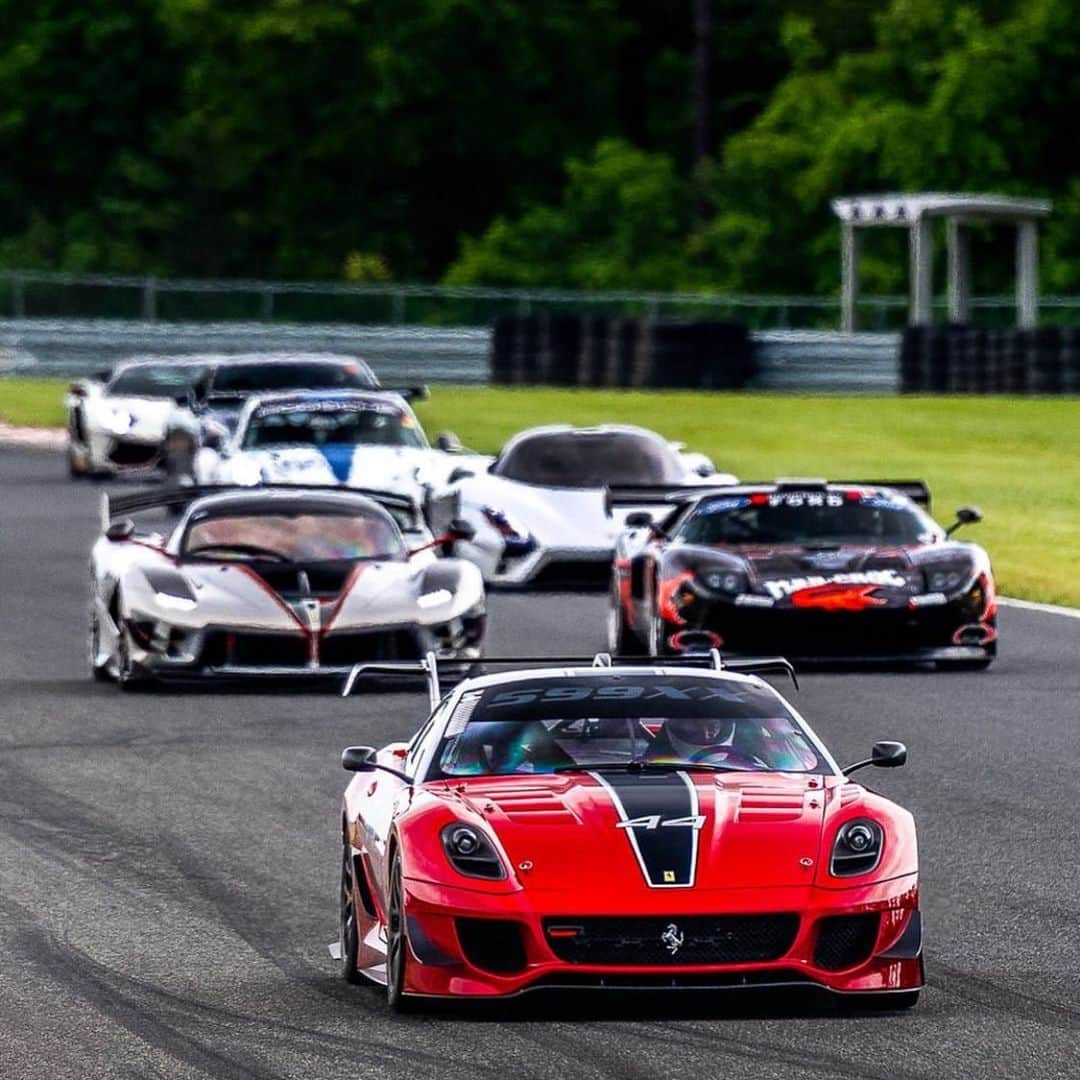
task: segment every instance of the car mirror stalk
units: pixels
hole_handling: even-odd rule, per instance
[[[342,753],[341,760],[342,766],[346,771],[355,772],[364,772],[383,771],[399,779],[411,787],[415,782],[413,778],[391,767],[378,762],[375,748],[368,746],[353,746],[345,749]]]
[[[858,770],[868,766],[883,768],[895,768],[904,765],[907,759],[907,749],[903,743],[892,741],[881,741],[874,744],[869,758],[854,763],[841,770],[846,777]]]

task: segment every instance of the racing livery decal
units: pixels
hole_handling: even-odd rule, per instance
[[[877,587],[904,588],[908,586],[907,579],[895,570],[880,570],[857,571],[827,575],[811,575],[803,577],[770,580],[763,583],[766,589],[774,599],[782,599],[803,590],[829,585],[873,586]]]
[[[705,818],[699,814],[697,788],[684,771],[657,774],[613,774],[606,777],[594,772],[590,774],[609,794],[620,818],[617,828],[627,835],[647,884],[655,888],[685,888],[694,886],[696,873],[698,837]]]

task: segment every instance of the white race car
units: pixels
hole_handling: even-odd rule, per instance
[[[103,532],[92,550],[89,654],[92,676],[128,687],[139,682],[218,677],[341,676],[359,661],[417,659],[430,653],[467,664],[480,656],[485,626],[485,595],[479,569],[464,560],[435,557],[435,549],[449,544],[450,535],[433,540],[416,505],[402,496],[334,490],[286,489],[177,490],[163,487],[103,500]],[[129,515],[174,507],[189,499],[186,511],[167,532],[139,532]]]
[[[477,563],[488,583],[500,586],[607,586],[616,539],[630,513],[652,509],[669,498],[673,487],[719,486],[737,482],[734,475],[717,472],[711,460],[646,429],[621,424],[582,428],[561,425],[532,428],[513,437],[490,466],[480,469],[462,460],[443,487],[432,492],[428,501],[429,523],[437,532],[455,519],[467,521],[475,531],[473,539],[457,544],[456,553]]]
[[[169,357],[121,364],[111,373],[100,373],[98,377],[79,379],[71,384],[66,401],[68,437],[68,466],[71,477],[104,476],[156,468],[161,464],[167,423],[191,394],[192,387],[206,372],[206,364],[199,358]]]
[[[195,476],[197,483],[250,486],[260,484],[290,484],[371,488],[399,493],[422,503],[430,486],[444,484],[457,466],[485,467],[491,459],[432,447],[405,397],[390,391],[312,391],[299,393],[260,395],[247,399],[234,432],[220,448],[202,447],[195,456]],[[452,436],[442,436],[443,445],[453,445]]]
[[[364,360],[346,355],[278,352],[234,355],[219,354],[137,357],[123,362],[110,373],[73,382],[68,393],[69,471],[73,477],[100,476],[159,469],[177,477],[189,474],[191,457],[202,443],[226,437],[233,428],[245,398],[253,393],[285,390],[378,388],[379,381]]]

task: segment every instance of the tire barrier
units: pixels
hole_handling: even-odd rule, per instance
[[[541,315],[531,316],[503,316],[494,321],[491,339],[490,371],[492,383],[595,387],[740,389],[746,386],[755,372],[753,345],[746,324],[714,321],[681,322],[585,315]]]
[[[1080,327],[1045,327],[1033,329],[990,329],[954,324],[908,327],[901,340],[899,363],[901,392],[925,394],[951,393],[968,394],[1051,395],[1080,394]]]

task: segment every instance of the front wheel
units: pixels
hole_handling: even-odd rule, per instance
[[[88,632],[88,660],[91,677],[95,682],[107,682],[111,680],[106,664],[101,664],[97,661],[100,654],[100,623],[96,612],[92,611],[90,616]]]
[[[363,981],[357,965],[358,941],[358,932],[356,916],[355,897],[354,866],[349,846],[346,842],[343,846],[339,903],[339,934],[340,970],[342,978],[348,983],[355,984]]]
[[[608,650],[612,655],[630,656],[639,655],[642,651],[641,643],[636,634],[626,625],[625,616],[617,575],[613,574],[609,596],[609,605],[607,625],[608,641]]]
[[[149,680],[145,672],[136,665],[132,658],[132,648],[130,632],[125,625],[121,624],[117,642],[116,673],[116,682],[122,690],[129,691],[147,688]]]
[[[412,1003],[406,992],[408,965],[408,947],[404,907],[404,890],[401,867],[400,855],[396,851],[391,865],[387,911],[387,944],[386,979],[387,1001],[392,1012],[401,1013],[410,1011]]]

